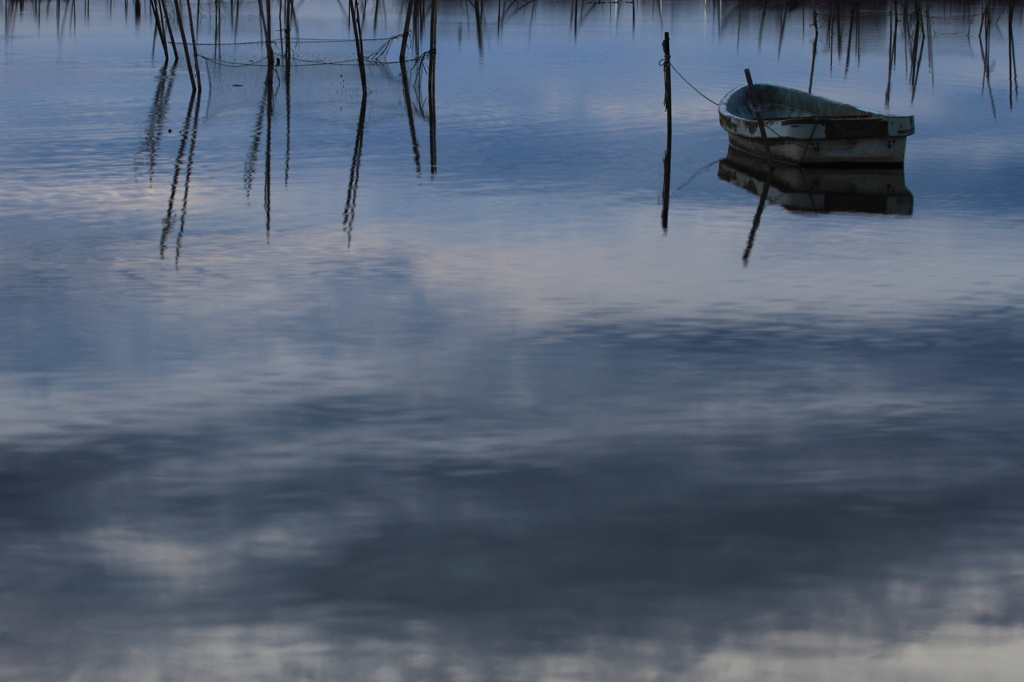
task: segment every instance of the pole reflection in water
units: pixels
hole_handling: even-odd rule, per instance
[[[775,170],[775,167],[769,167],[767,175],[764,180],[764,185],[759,199],[759,203],[752,222],[752,226],[748,236],[747,243],[742,257],[743,267],[747,266],[757,232],[766,203],[771,184]]]
[[[181,138],[173,170],[167,211],[164,217],[160,241],[160,258],[164,258],[168,236],[176,221],[178,226],[175,253],[175,268],[179,264],[186,221],[188,198],[195,154],[201,93],[197,88],[191,92],[181,133]],[[183,184],[180,211],[176,215],[175,208],[179,184]],[[184,169],[184,179],[182,183],[181,178]]]
[[[850,6],[849,33],[847,40],[846,61],[845,59],[844,75],[848,75],[851,64],[851,55],[853,50],[854,38],[855,34],[858,48],[858,56],[860,52],[860,18],[859,5],[854,4]]]
[[[264,96],[267,102],[266,131],[266,143],[264,153],[265,160],[264,167],[264,199],[263,203],[265,214],[267,239],[269,242],[271,227],[271,179],[272,123],[274,111],[274,97],[272,76],[268,74]]]
[[[343,229],[347,236],[347,246],[351,247],[360,169],[367,104],[367,97],[364,93],[361,104],[356,136],[350,169],[347,193],[343,216]]]
[[[925,15],[920,4],[916,4],[912,12],[904,8],[905,17],[904,26],[904,43],[907,47],[907,59],[909,64],[908,75],[911,88],[911,103],[916,97],[918,84],[926,46],[927,38],[931,33],[930,18]]]
[[[780,18],[779,35],[777,49],[777,59],[781,58],[782,49],[788,16],[791,9],[788,3],[779,9]]]
[[[265,83],[250,139],[250,144],[243,169],[243,185],[247,199],[251,195],[252,185],[262,143],[262,138],[264,131],[264,119],[268,115],[268,111],[273,94],[272,88],[268,88]]]
[[[885,94],[885,106],[888,108],[890,104],[892,88],[892,76],[897,60],[897,32],[899,24],[899,15],[894,5],[888,13],[889,23],[888,65],[887,80]]]
[[[483,0],[467,0],[468,4],[472,7],[475,21],[477,43],[478,53],[481,59],[484,55],[484,45],[485,25]]]
[[[165,122],[173,87],[173,67],[164,64],[160,69],[157,79],[157,87],[147,120],[143,139],[140,148],[140,154],[146,158],[149,182],[152,183],[154,177],[159,148],[165,126]]]
[[[983,66],[983,89],[987,89],[993,118],[997,115],[995,100],[991,80],[991,35],[993,22],[991,5],[986,3],[981,13],[981,25],[978,34],[978,44]]]
[[[285,188],[287,188],[289,180],[291,155],[292,96],[291,91],[292,59],[291,26],[295,19],[293,3],[289,0],[287,7],[289,15],[285,27],[285,54],[284,77],[286,124],[286,143],[284,177]]]
[[[414,13],[419,4],[416,0],[409,0],[406,10],[404,27],[399,56],[399,61],[404,99],[409,127],[415,167],[417,175],[421,173],[421,166],[419,146],[416,130],[414,114],[410,89],[406,56],[408,41]],[[422,65],[421,61],[417,59],[417,66]]]
[[[409,128],[416,173],[420,175],[421,169],[421,163],[419,145],[416,130],[414,112],[410,90],[407,65],[404,58],[400,63],[403,91],[403,95],[405,103]]]

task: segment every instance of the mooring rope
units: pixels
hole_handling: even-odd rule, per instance
[[[683,81],[698,94],[713,105],[717,107],[719,104],[705,95],[691,83],[669,62],[667,63]],[[660,66],[664,66],[667,60],[663,59],[659,63]]]

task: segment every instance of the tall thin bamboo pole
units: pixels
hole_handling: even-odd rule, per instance
[[[169,59],[169,52],[167,46],[167,42],[163,24],[157,4],[157,0],[150,0],[151,10],[154,17],[154,30],[159,38],[165,57],[165,65]]]
[[[437,155],[436,126],[436,76],[438,4],[437,0],[432,0],[430,36],[430,64],[428,76],[428,90],[429,112],[431,173],[436,175],[438,166]]]
[[[399,56],[400,58],[400,62],[404,65],[406,58],[406,54],[412,17],[414,9],[414,3],[418,0],[408,0],[406,12],[405,22]]]
[[[174,0],[175,12],[179,30],[179,35],[183,44],[185,59],[191,83],[193,90],[197,90],[197,85],[191,59],[191,55],[189,54],[188,39],[184,26],[183,14],[181,10],[181,0]]]
[[[363,93],[364,97],[368,94],[368,87],[362,38],[362,32],[361,19],[359,9],[358,0],[349,0],[350,15],[353,26],[353,31],[356,45],[357,55]]]
[[[669,32],[665,32],[662,45],[664,56],[663,60],[665,89],[664,102],[667,117],[666,150],[663,161],[663,185],[661,221],[663,233],[667,233],[670,198],[672,142],[672,109],[671,86],[671,67],[670,36]]]
[[[192,44],[193,60],[195,71],[195,81],[197,90],[202,91],[202,86],[201,75],[199,71],[199,57],[197,49],[197,43],[195,29],[195,23],[191,7],[191,0],[184,0],[188,13],[188,17],[190,33]]]

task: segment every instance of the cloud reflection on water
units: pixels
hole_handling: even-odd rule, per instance
[[[357,116],[332,105],[296,122],[289,184],[275,185],[273,239],[265,241],[262,203],[244,199],[244,161],[255,108],[237,125],[235,101],[200,117],[182,268],[162,267],[157,249],[167,177],[181,131],[164,138],[153,187],[135,155],[159,82],[150,71],[85,73],[75,86],[96,100],[78,136],[56,137],[51,119],[32,120],[51,101],[34,99],[17,120],[23,134],[5,150],[0,315],[11,330],[0,338],[0,675],[10,679],[631,679],[756,680],[1017,678],[1024,627],[1021,390],[1024,339],[1014,156],[1020,135],[1004,142],[1005,118],[975,133],[976,148],[955,172],[935,148],[979,106],[946,104],[976,89],[977,62],[940,52],[940,86],[915,95],[921,131],[908,158],[908,182],[918,199],[911,222],[846,215],[801,219],[766,211],[752,268],[742,271],[740,258],[755,200],[707,173],[673,199],[673,222],[664,238],[658,223],[662,148],[657,30],[650,54],[605,26],[564,45],[564,23],[536,27],[512,26],[483,55],[442,44],[439,176],[425,182],[415,171],[405,117],[370,119],[361,165],[358,234],[350,251],[340,229]],[[702,76],[722,92],[750,54],[751,33],[735,53],[700,19],[702,6],[679,7],[682,58],[715,55]],[[717,122],[682,102],[675,162],[700,167],[725,153]],[[848,79],[818,70],[815,87],[880,100],[884,44]],[[806,59],[780,54],[779,77],[806,80]],[[39,65],[5,81],[34,94]],[[107,144],[91,149],[93,126],[104,118]],[[179,101],[165,120],[190,120]]]
[[[550,665],[580,665],[595,673],[643,678],[628,662],[718,679],[707,670],[721,664],[800,668],[870,653],[878,669],[908,674],[916,670],[912,649],[938,647],[948,636],[970,657],[1011,637],[1021,628],[1021,443],[1016,411],[1020,338],[1005,331],[1020,326],[1019,316],[1008,312],[975,319],[933,320],[919,327],[836,332],[800,322],[766,333],[765,327],[619,325],[565,329],[523,339],[482,339],[421,375],[399,360],[389,378],[331,396],[331,380],[297,385],[295,396],[266,386],[258,405],[239,400],[204,409],[208,417],[181,430],[162,429],[158,412],[147,423],[66,434],[59,450],[27,440],[5,445],[2,506],[8,640],[2,645],[16,659],[37,639],[57,638],[89,655],[60,669],[101,677],[109,664],[122,674],[159,669],[172,676],[259,653],[279,665],[313,666],[327,680],[346,670],[398,667],[403,673],[453,675],[455,668],[539,677]],[[238,680],[255,669],[243,664],[224,673]],[[987,661],[998,680],[1011,678]]]

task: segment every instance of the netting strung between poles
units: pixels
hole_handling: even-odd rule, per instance
[[[273,96],[287,95],[290,101],[291,115],[327,121],[352,118],[342,113],[360,107],[363,95],[355,39],[292,39],[288,45],[280,39],[274,41]],[[256,109],[265,97],[268,66],[266,43],[262,41],[202,44],[198,45],[210,87],[207,105],[207,116],[212,117]],[[427,53],[406,59],[406,80],[402,76],[402,70],[396,54],[402,35],[377,39],[364,39],[365,61],[369,93],[366,120],[375,121],[407,116],[410,105],[416,117],[427,118],[425,78]],[[408,86],[409,104],[405,101]]]
[[[357,48],[355,39],[310,39],[292,38],[287,45],[279,38],[272,41],[277,66],[283,66],[288,51],[292,67],[307,65],[329,65],[357,64]],[[225,66],[250,66],[267,64],[267,50],[265,41],[252,41],[221,43],[199,43],[200,55],[209,62]],[[392,45],[402,39],[401,34],[384,38],[368,38],[363,40],[364,54],[367,63],[388,63]],[[397,63],[396,56],[391,62]]]

